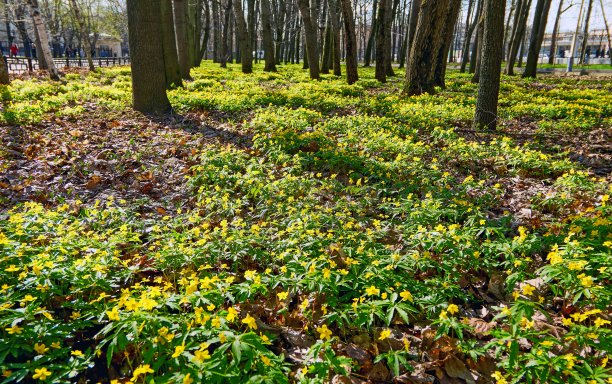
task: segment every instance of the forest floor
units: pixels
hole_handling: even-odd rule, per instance
[[[0,163],[0,312],[0,364],[7,382],[49,376],[48,381],[146,381],[269,382],[471,382],[610,380],[612,246],[609,200],[612,177],[612,78],[544,76],[534,80],[503,77],[498,132],[473,131],[470,126],[476,88],[465,74],[451,73],[446,89],[437,94],[408,98],[401,95],[401,76],[381,86],[366,69],[357,85],[349,86],[331,75],[312,83],[297,66],[284,66],[278,74],[241,75],[236,65],[225,71],[208,62],[193,72],[194,81],[168,93],[176,113],[163,117],[147,117],[129,110],[129,69],[112,67],[92,74],[71,70],[64,84],[49,83],[42,75],[15,77],[12,86],[2,89]]]

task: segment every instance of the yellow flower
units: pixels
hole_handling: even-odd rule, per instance
[[[507,380],[504,377],[500,371],[496,371],[490,376],[496,380],[496,384],[507,384]]]
[[[587,276],[584,274],[582,274],[577,276],[579,278],[582,285],[587,288],[593,286],[593,280],[591,276]]]
[[[46,369],[48,368],[42,367],[44,368],[35,369],[35,372],[33,376],[32,375],[33,379],[36,379],[44,381],[45,380],[52,374],[51,372]]]
[[[147,373],[151,373],[155,372],[151,369],[149,364],[145,364],[139,366],[135,369],[133,374],[132,381],[135,382],[140,375],[146,375]]]
[[[413,297],[411,293],[409,291],[405,290],[400,293],[400,297],[401,297],[403,301],[408,301],[413,302]]]
[[[446,310],[442,310],[439,316],[440,321],[441,320],[449,318],[448,317],[447,311]]]
[[[79,350],[75,350],[71,352],[72,357],[73,356],[80,357],[84,356],[83,352]]]
[[[458,306],[454,304],[450,304],[447,309],[448,312],[452,315],[453,315],[459,311],[459,310]]]
[[[377,288],[373,285],[366,289],[366,294],[370,296],[380,295],[380,289]]]
[[[603,319],[598,317],[594,322],[594,325],[598,328],[602,326],[607,324],[611,324],[611,321]]]
[[[195,381],[190,377],[190,373],[187,373],[184,377],[182,383],[185,384],[191,384]]]
[[[5,328],[6,331],[10,334],[21,334],[23,330],[24,329],[16,325],[13,325],[13,326],[9,328]]]
[[[46,344],[40,344],[36,343],[34,346],[34,350],[40,355],[44,355],[45,353],[49,351],[49,348],[44,345]]]
[[[280,292],[278,293],[277,294],[277,298],[278,296],[279,300],[286,300],[288,296],[288,292]]]
[[[106,313],[110,321],[116,321],[120,320],[118,308],[116,307],[115,307],[110,311],[106,311]]]
[[[271,359],[264,355],[261,355],[261,359],[263,363],[267,366],[271,366]]]
[[[324,324],[316,329],[317,331],[320,335],[320,339],[323,340],[329,339],[332,335],[332,331],[328,329],[327,325]]]
[[[242,320],[242,323],[247,324],[250,329],[257,329],[257,326],[256,321],[254,317],[250,316],[250,314],[246,314],[248,315]]]
[[[562,358],[566,360],[567,364],[566,368],[568,369],[572,369],[573,368],[575,364],[576,358],[574,355],[570,354],[567,354],[562,356]]]
[[[562,322],[564,326],[569,326],[573,324],[573,322],[571,318],[562,318]]]
[[[226,317],[226,320],[230,322],[231,322],[236,318],[238,313],[233,307],[229,307],[228,309],[228,313]]]
[[[532,295],[535,290],[535,287],[529,284],[525,284],[522,288],[522,293],[527,296],[528,296]]]
[[[176,358],[182,355],[182,354],[185,350],[185,345],[184,343],[180,345],[175,347],[175,350],[171,357],[174,358]]]
[[[220,317],[216,316],[211,321],[211,325],[216,328],[220,327],[221,325],[221,321]]]
[[[383,330],[382,330],[378,339],[379,340],[384,340],[388,338],[391,334],[391,330],[389,329],[385,329]]]

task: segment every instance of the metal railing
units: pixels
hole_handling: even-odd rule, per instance
[[[5,61],[7,65],[9,72],[18,74],[39,69],[39,64],[37,58],[17,57],[4,57]],[[122,65],[129,65],[131,62],[129,57],[99,57],[93,59],[94,67],[108,67]],[[53,58],[56,67],[61,68],[88,68],[88,63],[86,58]]]

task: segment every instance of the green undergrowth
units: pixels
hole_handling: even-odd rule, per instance
[[[380,89],[364,70],[364,79],[350,87],[331,77],[314,84],[296,67],[284,67],[279,74],[240,75],[235,65],[227,71],[208,64],[193,71],[194,81],[169,94],[176,109],[252,113],[236,133],[251,135],[251,148],[212,144],[198,155],[188,179],[194,206],[175,215],[146,220],[125,202],[110,200],[88,205],[78,202],[47,209],[33,202],[12,209],[0,221],[0,360],[5,381],[90,382],[324,383],[336,375],[366,375],[374,362],[385,364],[393,377],[456,358],[484,382],[610,383],[612,254],[610,182],[595,177],[561,155],[552,156],[503,137],[475,143],[459,136],[451,126],[470,120],[475,88],[465,75],[451,74],[448,89],[434,96],[400,97],[397,82]],[[559,121],[556,130],[592,129],[610,120],[609,93],[564,80],[542,80],[552,91],[515,79],[503,85],[502,104],[506,116],[530,116],[538,122]],[[115,69],[64,85],[75,93],[33,83],[11,94],[15,104],[46,94],[58,104],[42,114],[65,109],[64,98],[83,100],[109,94],[108,105],[126,103],[126,71]],[[534,180],[544,187],[523,202],[532,211],[546,214],[526,221],[508,201],[509,180]],[[349,358],[348,344],[363,350],[369,363]],[[100,86],[95,94],[91,84],[102,84],[116,78],[119,88]]]

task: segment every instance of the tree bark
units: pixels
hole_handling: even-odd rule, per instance
[[[422,2],[419,14],[416,32],[408,61],[406,76],[403,92],[408,95],[418,95],[424,93],[434,93],[433,68],[441,45],[444,20],[443,19],[450,2],[450,0],[426,0]]]
[[[593,4],[593,0],[589,0],[588,7],[587,5],[587,10],[583,32],[581,51],[580,59],[579,63],[584,64],[587,49],[588,45],[589,27]]]
[[[172,109],[166,94],[166,83],[162,35],[161,5],[160,0],[127,0],[127,6],[131,65],[133,105],[135,110],[145,113],[166,113]]]
[[[272,26],[272,18],[270,0],[261,0],[261,11],[262,33],[264,52],[264,61],[265,59],[264,71],[276,71],[275,48]]]
[[[352,9],[351,0],[340,0],[343,18],[345,34],[346,65],[347,79],[348,84],[353,84],[358,80],[357,61],[357,42],[355,30],[355,22]]]
[[[374,0],[372,8],[372,18],[370,30],[370,34],[365,48],[364,57],[364,67],[369,67],[371,63],[372,51],[374,47],[378,24],[377,21],[378,4],[378,0]]]
[[[329,14],[331,19],[332,26],[333,46],[332,65],[333,63],[333,72],[335,76],[341,76],[341,58],[340,27],[339,14],[340,0],[330,0]]]
[[[221,37],[221,42],[220,53],[219,57],[220,67],[225,68],[227,67],[228,56],[232,55],[230,50],[229,52],[229,47],[230,29],[232,9],[232,0],[225,0],[224,15],[224,19]],[[237,1],[242,1],[240,0],[234,0]]]
[[[504,16],[506,0],[485,0],[486,4],[485,9],[483,41],[482,44],[482,58],[480,74],[481,80],[478,87],[478,94],[476,104],[476,108],[473,125],[477,129],[495,129],[497,121],[497,107],[499,94],[501,70],[501,65],[503,53]]]
[[[505,73],[509,75],[514,75],[514,67],[520,47],[521,47],[526,30],[526,25],[532,2],[532,0],[522,0],[520,6],[515,15],[516,28],[513,28],[513,35],[511,39],[509,52],[505,69]]]
[[[556,16],[552,34],[551,39],[551,44],[549,58],[548,63],[552,65],[557,54],[557,41],[559,28],[560,18],[562,14],[562,11],[564,0],[560,0]]]
[[[462,48],[462,54],[460,70],[461,74],[465,72],[467,67],[467,63],[469,60],[469,55],[471,43],[473,32],[477,24],[477,20],[478,20],[482,2],[484,0],[479,0],[476,8],[475,19],[471,24],[470,21],[474,3],[475,0],[470,0],[465,25],[466,31],[465,29],[464,42]]]
[[[317,29],[311,14],[311,8],[309,0],[296,0],[303,20],[304,32],[306,43],[306,54],[308,62],[308,67],[311,79],[320,79],[318,57],[319,58],[317,36]]]
[[[77,23],[78,24],[79,32],[81,39],[86,41],[86,47],[85,51],[89,69],[91,71],[95,71],[95,68],[92,57],[91,52],[93,48],[88,37],[84,20],[81,15],[78,5],[75,0],[70,0],[70,7]]]
[[[10,81],[8,69],[5,61],[5,57],[4,56],[0,54],[0,84],[5,85],[9,85]]]
[[[538,0],[535,11],[533,27],[531,33],[530,41],[525,69],[522,76],[523,78],[530,77],[536,77],[537,66],[541,47],[547,22],[549,12],[551,4],[551,0]]]
[[[182,86],[182,79],[179,64],[174,26],[172,7],[172,0],[160,0],[161,10],[162,41],[164,61],[166,80],[166,87],[169,89]]]
[[[477,35],[477,39],[478,43],[475,48],[475,53],[476,53],[474,62],[473,71],[473,76],[471,80],[472,83],[478,83],[480,78],[480,71],[482,56],[482,52],[484,33],[484,13],[480,19],[478,27]],[[472,69],[472,63],[470,63],[470,72]],[[486,2],[490,0],[482,0]]]
[[[213,40],[213,62],[219,62],[219,58],[221,47],[221,16],[219,10],[219,2],[216,0],[211,0],[212,6]]]
[[[452,43],[453,35],[458,18],[461,6],[461,0],[451,0],[445,18],[444,28],[442,34],[442,43],[438,52],[437,60],[435,64],[434,77],[434,84],[443,88],[445,88],[445,77],[448,60],[449,51]]]
[[[174,10],[174,22],[177,46],[177,50],[179,62],[179,66],[182,78],[186,80],[191,80],[190,71],[189,48],[187,37],[187,13],[186,0],[173,0]]]
[[[412,0],[410,11],[409,23],[407,32],[408,34],[408,39],[406,51],[407,58],[406,65],[408,65],[408,61],[410,58],[410,53],[413,45],[414,37],[416,33],[416,30],[419,19],[419,15],[421,7],[421,0]]]
[[[237,37],[239,44],[241,55],[241,68],[243,73],[252,73],[253,57],[251,42],[251,39],[248,33],[247,26],[245,19],[241,0],[233,0],[233,5],[238,35]]]
[[[378,8],[376,36],[376,51],[375,78],[382,83],[386,82],[388,59],[389,61],[388,52],[386,48],[388,39],[390,43],[390,30],[389,15],[391,12],[391,0],[380,0],[379,6]]]
[[[30,11],[38,41],[40,46],[40,50],[37,54],[38,59],[44,58],[44,60],[52,80],[56,81],[60,79],[59,73],[52,58],[52,55],[50,49],[46,30],[39,7],[37,0],[27,0],[30,7]]]

